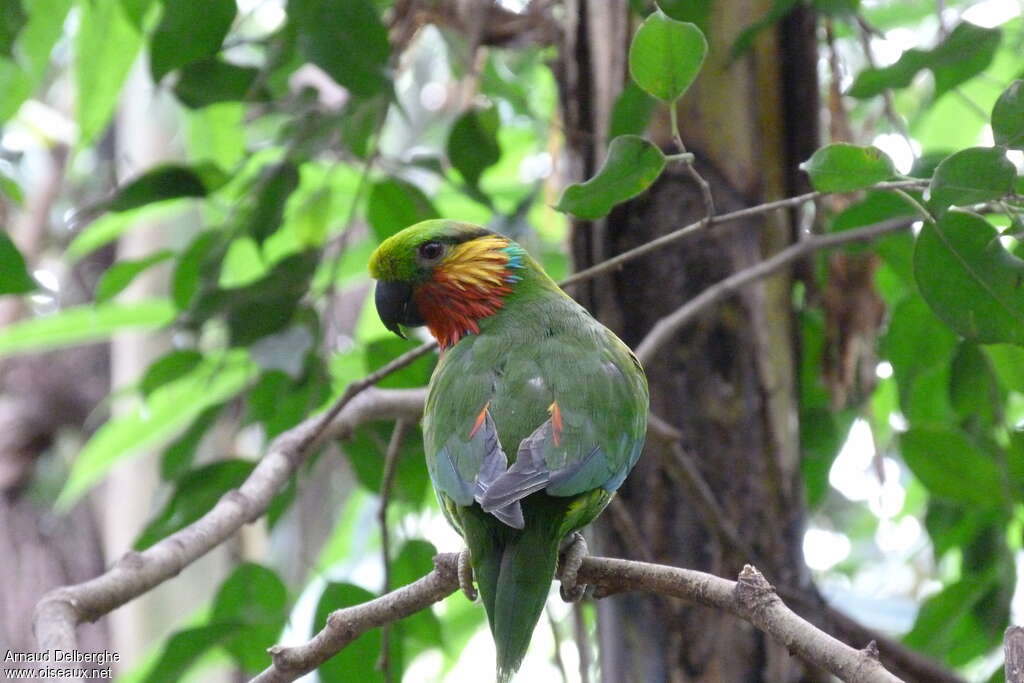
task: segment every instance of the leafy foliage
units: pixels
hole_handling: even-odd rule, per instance
[[[643,192],[658,178],[665,165],[664,155],[656,146],[639,136],[623,135],[612,140],[606,160],[596,175],[585,183],[571,185],[564,192],[556,208],[582,218],[593,219],[604,216],[615,206]]]
[[[893,162],[884,152],[875,147],[864,147],[843,143],[834,143],[818,150],[800,167],[808,174],[815,189],[822,192],[844,192],[862,189],[891,178],[895,173]]]
[[[593,177],[565,188],[554,205],[565,137],[556,115],[557,84],[548,47],[492,47],[475,62],[459,30],[426,28],[404,37],[388,0],[291,0],[274,10],[240,10],[235,0],[11,0],[0,8],[0,117],[11,132],[0,145],[34,131],[45,154],[0,149],[0,183],[6,211],[26,212],[41,159],[70,146],[69,194],[51,215],[75,208],[68,228],[46,236],[64,252],[24,258],[5,232],[0,233],[0,296],[20,296],[28,317],[0,329],[0,357],[103,341],[125,331],[163,331],[174,342],[127,387],[115,387],[118,408],[90,434],[72,463],[57,506],[71,506],[125,459],[157,452],[164,486],[136,546],[143,549],[199,518],[252,471],[256,451],[321,408],[349,384],[416,345],[388,335],[367,305],[366,257],[378,243],[410,223],[441,216],[483,223],[517,238],[555,275],[569,269],[562,245],[569,217],[592,222],[647,191],[671,164],[690,164],[687,154],[654,144],[674,135],[648,135],[699,79],[717,20],[711,2],[632,1],[636,29],[628,55],[629,78],[610,113],[606,157]],[[833,234],[894,219],[920,222],[916,228],[838,255],[870,259],[869,291],[885,303],[880,325],[858,340],[868,368],[846,402],[837,400],[825,357],[835,352],[836,322],[820,299],[833,274],[831,262],[817,258],[793,296],[800,343],[799,412],[803,480],[814,524],[841,531],[852,543],[851,558],[822,573],[849,582],[877,565],[882,530],[916,519],[924,538],[906,560],[921,579],[901,596],[918,609],[904,627],[906,643],[953,666],[976,667],[998,645],[1014,584],[1024,486],[1024,299],[1022,277],[1024,108],[1018,18],[982,27],[966,16],[937,32],[933,4],[818,0],[811,3],[831,28],[821,64],[834,57],[854,76],[849,87],[837,73],[828,115],[840,134],[801,165],[817,192],[856,193],[845,199],[821,198],[816,227]],[[195,678],[205,655],[218,650],[246,673],[262,668],[287,619],[319,629],[330,611],[371,599],[381,587],[377,528],[365,522],[378,505],[392,424],[364,424],[336,449],[331,444],[274,500],[271,535],[294,533],[293,502],[326,468],[343,501],[324,505],[325,519],[343,510],[314,567],[239,565],[200,617],[159,645],[145,680]],[[411,582],[429,570],[434,547],[416,538],[439,515],[422,462],[421,433],[413,427],[399,448],[387,515],[398,534],[389,558],[391,586]],[[126,77],[139,54],[148,54],[154,118],[171,120],[176,156],[142,168],[118,169],[108,132],[117,102],[136,98]],[[478,608],[455,600],[392,626],[388,656],[396,681],[424,651],[440,652],[447,672],[483,620]],[[838,464],[866,424],[876,453],[866,477],[905,496],[893,510],[843,497]],[[322,680],[378,680],[382,633],[371,630],[320,669]],[[762,17],[747,17],[733,44],[711,46],[741,60],[801,3],[776,0]],[[113,254],[112,242],[156,222],[167,239],[147,253]],[[78,291],[51,291],[47,279],[31,275],[62,258],[86,284]],[[436,359],[429,355],[380,382],[387,389],[426,384]],[[67,99],[76,131],[34,120]],[[878,61],[863,54],[864,44],[894,45],[909,35],[921,40]],[[137,301],[130,284],[161,280],[167,293]],[[317,599],[314,609],[289,603],[301,591]]]

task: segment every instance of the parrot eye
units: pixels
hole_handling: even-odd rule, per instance
[[[444,253],[444,245],[439,242],[433,241],[422,244],[418,249],[418,255],[423,261],[430,262],[438,260]]]

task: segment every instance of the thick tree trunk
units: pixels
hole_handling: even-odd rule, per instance
[[[600,552],[705,570],[724,576],[735,576],[746,562],[754,564],[774,583],[797,589],[810,585],[801,550],[804,521],[796,416],[795,337],[788,273],[750,287],[688,327],[646,369],[651,385],[652,411],[682,431],[685,448],[713,492],[723,517],[717,524],[733,529],[752,556],[724,540],[671,474],[672,451],[651,438],[643,458],[619,494],[620,507],[599,530]],[[790,21],[785,45],[772,30],[764,31],[749,54],[730,62],[729,49],[744,26],[769,9],[764,0],[720,0],[713,3],[707,28],[711,52],[700,77],[679,105],[682,138],[698,160],[697,168],[713,187],[717,211],[726,212],[792,193],[795,163],[806,155],[787,138],[816,146],[813,24],[801,15]],[[645,597],[633,596],[601,601],[601,672],[605,681],[786,681],[812,678],[800,661],[745,623],[718,612]],[[780,214],[722,226],[636,261],[574,294],[631,345],[636,345],[657,321],[723,277],[756,263],[791,242],[794,231],[787,216]],[[601,160],[610,104],[626,76],[624,64],[630,32],[628,3],[581,0],[573,5],[561,62],[563,110],[574,165],[571,181],[593,174]],[[579,269],[700,219],[704,211],[699,190],[685,170],[673,168],[646,194],[616,209],[604,222],[576,224],[572,248]],[[786,107],[788,82],[801,72],[811,74],[801,85],[801,105]],[[667,116],[654,122],[651,136],[668,149]]]

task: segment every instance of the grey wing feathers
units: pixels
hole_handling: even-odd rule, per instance
[[[546,465],[543,456],[543,449],[551,436],[551,422],[547,421],[520,444],[516,460],[512,466],[488,483],[477,500],[485,511],[499,516],[496,511],[519,507],[519,501],[529,495],[546,487],[551,474]]]

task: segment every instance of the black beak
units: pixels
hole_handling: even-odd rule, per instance
[[[375,293],[375,302],[378,314],[387,329],[404,339],[405,337],[399,326],[414,327],[425,324],[424,320],[417,309],[412,294],[412,287],[405,283],[397,282],[379,281]]]

